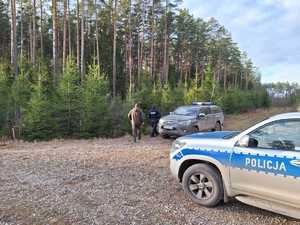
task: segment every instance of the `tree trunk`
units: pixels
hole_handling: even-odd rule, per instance
[[[140,53],[141,47],[140,38],[140,34],[138,34],[138,43],[137,56],[138,60],[137,65],[137,87],[139,87],[140,83],[140,66],[141,52]]]
[[[100,68],[100,57],[99,42],[99,35],[98,20],[98,14],[97,1],[95,0],[95,22],[96,30],[95,28],[96,36],[96,49],[97,63]],[[100,73],[100,70],[97,71]]]
[[[40,49],[40,57],[43,58],[44,54],[43,56],[44,52],[44,48],[43,33],[43,0],[40,0],[40,46],[41,44]]]
[[[155,23],[154,9],[155,5],[155,0],[152,0],[152,10],[151,15],[152,13],[151,24],[151,39],[150,60],[150,75],[152,80],[154,80],[154,74],[153,76],[154,66],[154,39],[155,27],[154,29]]]
[[[11,65],[12,71],[14,75],[17,75],[18,70],[17,65],[17,50],[16,33],[16,0],[11,0]]]
[[[116,24],[117,16],[117,0],[114,0],[114,4],[113,23],[113,77],[112,81],[113,85],[113,97],[116,97],[116,55],[117,33],[116,34],[117,30]]]
[[[81,82],[83,81],[85,72],[85,62],[84,57],[85,39],[85,4],[84,6],[85,2],[86,1],[82,0],[81,5],[81,15],[82,13],[81,20],[81,71]]]
[[[34,67],[35,67],[36,61],[36,0],[33,0],[33,4],[32,21],[32,57],[31,62],[33,66]]]
[[[224,76],[223,80],[224,78],[223,82],[223,86],[225,93],[227,89],[227,66],[228,65],[224,64]]]
[[[64,17],[63,22],[64,20],[63,31],[63,71],[65,68],[66,64],[66,60],[67,52],[66,54],[67,48],[67,23],[68,25],[67,16],[67,0],[64,0],[63,4],[64,6]]]
[[[164,2],[166,3],[165,10],[165,15],[164,38],[164,49],[163,72],[163,82],[168,83],[168,50],[168,7],[169,1],[167,0]]]
[[[24,44],[23,39],[23,0],[21,0],[20,3],[20,63],[22,66],[23,62],[23,48]]]
[[[196,62],[195,67],[195,73],[196,87],[198,87],[199,83],[199,74],[198,65]]]
[[[53,68],[54,80],[54,84],[56,84],[57,80],[57,46],[58,42],[57,37],[57,31],[58,27],[57,20],[57,9],[56,0],[52,0],[52,8],[53,26],[53,45],[52,43],[53,51]]]
[[[77,61],[77,67],[79,71],[80,69],[80,24],[79,11],[80,7],[79,4],[79,0],[77,0],[77,10],[76,8],[77,14],[76,12],[77,20],[77,24],[76,29],[77,27],[76,40],[76,44],[77,54],[77,58],[76,63]]]
[[[130,99],[132,96],[133,88],[133,84],[132,67],[132,44],[133,46],[132,40],[132,36],[131,13],[131,0],[129,0],[129,12],[128,23],[129,41],[128,58],[129,58],[128,62],[129,76],[129,95]]]
[[[29,55],[28,61],[32,63],[33,45],[32,25],[32,16],[30,16],[29,19],[29,24],[28,22],[29,28],[28,27],[29,33],[29,53],[28,57]],[[31,13],[31,10],[30,11]]]
[[[144,61],[144,23],[143,21],[141,39],[140,48],[141,46],[140,55],[140,71],[139,82],[141,82],[141,72],[143,71]]]
[[[71,55],[71,57],[73,53],[72,52],[71,32],[71,28],[70,17],[69,18],[70,14],[70,0],[67,0],[67,7],[68,7],[67,11],[67,15],[68,31],[68,42],[69,50],[68,55]]]

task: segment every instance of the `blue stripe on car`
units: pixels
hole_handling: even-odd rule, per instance
[[[276,175],[291,176],[295,178],[300,178],[300,168],[296,166],[291,164],[291,161],[296,160],[296,157],[292,158],[282,157],[263,155],[258,155],[238,153],[231,153],[230,151],[212,150],[201,149],[185,148],[180,151],[175,155],[173,156],[173,160],[181,160],[184,156],[193,155],[198,155],[203,156],[210,157],[218,161],[225,166],[230,166],[235,168],[244,169],[251,171],[262,172],[267,173],[265,174],[271,173]],[[230,165],[230,156],[232,160]]]

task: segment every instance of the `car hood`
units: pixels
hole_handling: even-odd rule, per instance
[[[232,142],[232,138],[229,137],[233,136],[232,137],[240,133],[241,132],[233,131],[220,131],[218,132],[201,132],[190,135],[188,135],[178,138],[177,140],[185,142],[189,146],[194,146],[205,148],[214,148],[218,149],[225,148],[231,148],[234,143]],[[225,138],[228,137],[230,138]]]
[[[196,116],[192,116],[180,115],[168,115],[161,118],[162,121],[184,121],[189,120],[196,119]]]
[[[184,137],[184,138],[193,139],[223,139],[228,136],[228,137],[233,136],[234,136],[240,133],[239,131],[220,131],[216,132],[200,132],[193,134],[185,136]]]

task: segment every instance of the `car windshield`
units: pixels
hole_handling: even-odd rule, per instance
[[[174,114],[179,115],[187,115],[185,116],[192,115],[197,115],[198,111],[199,113],[199,108],[197,107],[181,107],[177,108],[174,112]]]

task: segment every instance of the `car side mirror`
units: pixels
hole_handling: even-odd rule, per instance
[[[198,116],[199,119],[204,119],[205,118],[205,114],[204,113],[200,113]]]
[[[250,138],[249,135],[247,135],[243,136],[237,143],[237,146],[242,147],[248,147],[249,145]]]

